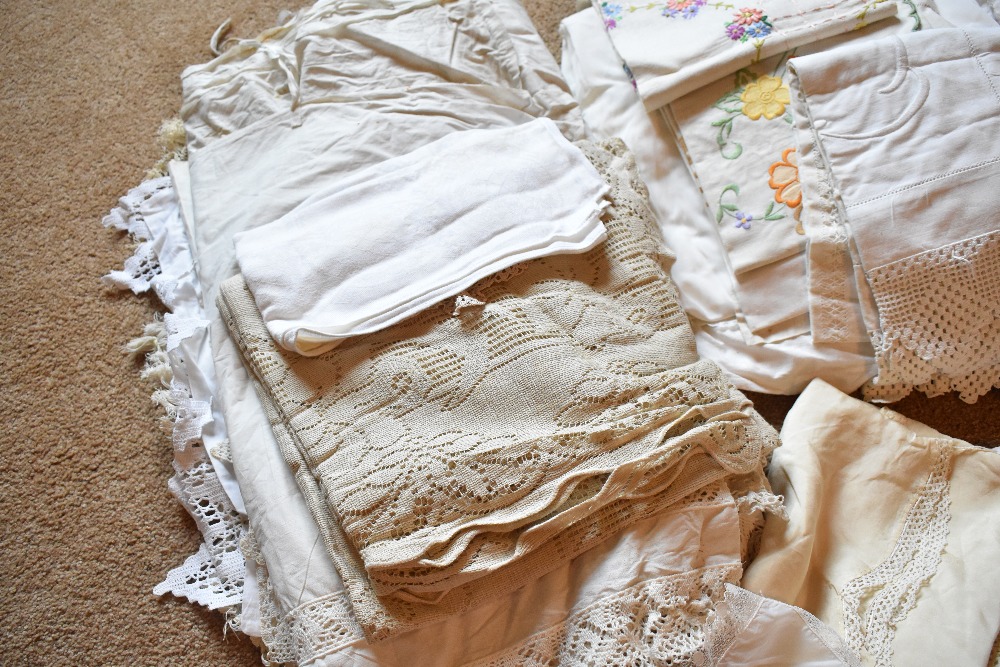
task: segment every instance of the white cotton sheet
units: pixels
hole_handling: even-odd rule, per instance
[[[742,585],[749,590],[808,610],[840,633],[865,664],[932,665],[985,665],[1000,626],[1000,573],[995,566],[1000,554],[1000,452],[977,447],[948,437],[893,412],[852,399],[819,380],[805,390],[786,417],[782,431],[783,446],[773,453],[768,475],[776,492],[784,495],[790,520],[767,519],[758,555],[745,572]]]
[[[457,132],[399,158],[391,159],[316,190],[306,201],[275,222],[235,236],[236,252],[242,273],[271,336],[284,348],[309,356],[322,354],[346,338],[382,330],[468,288],[477,281],[525,260],[556,254],[584,252],[597,245],[606,235],[599,218],[608,186],[580,151],[563,138],[552,121],[542,118],[513,128]]]
[[[802,175],[804,190],[822,192],[824,200],[814,216],[807,216],[812,248],[810,280],[815,320],[836,322],[845,313],[860,314],[875,343],[879,372],[871,397],[895,401],[915,386],[935,382],[938,390],[959,389],[966,400],[973,400],[1000,381],[1000,341],[994,333],[1000,314],[992,305],[1000,294],[1000,269],[993,258],[1000,228],[994,219],[1000,196],[1000,29],[971,27],[930,30],[889,39],[847,45],[835,51],[794,59],[790,64],[800,140],[815,156]],[[928,291],[914,290],[906,275],[920,278]],[[833,330],[858,336],[858,324]],[[867,309],[856,303],[871,293]]]
[[[670,275],[678,287],[682,304],[691,319],[700,355],[719,363],[741,389],[782,394],[798,393],[815,377],[822,377],[845,391],[853,391],[872,376],[874,367],[868,342],[815,346],[808,334],[785,336],[782,331],[760,331],[776,340],[752,336],[736,296],[733,274],[716,222],[706,208],[704,196],[694,182],[667,126],[659,112],[646,113],[607,37],[603,23],[595,13],[587,9],[562,21],[564,75],[579,100],[590,132],[596,136],[620,135],[633,151],[668,248],[677,256]],[[793,309],[787,317],[775,317],[774,322],[802,329],[805,323],[795,319],[801,309]],[[760,297],[775,302],[773,289]]]
[[[594,7],[603,18],[616,51],[629,66],[646,108],[653,111],[712,82],[728,76],[740,69],[803,45],[816,42],[897,15],[896,3],[865,0],[831,3],[824,0],[776,0],[766,3],[766,8],[707,2],[703,0],[669,0],[664,3],[635,3],[593,0]]]

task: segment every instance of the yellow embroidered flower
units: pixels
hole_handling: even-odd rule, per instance
[[[752,120],[758,120],[763,115],[766,119],[771,120],[780,116],[785,112],[785,104],[790,103],[790,95],[788,87],[777,77],[764,75],[760,77],[755,81],[747,85],[740,97],[743,103],[742,112]]]
[[[797,162],[797,152],[795,148],[788,148],[783,151],[780,161],[773,163],[768,170],[769,174],[768,184],[775,192],[774,200],[778,203],[783,203],[793,210],[793,217],[797,221],[796,232],[800,234],[805,234],[800,220],[802,193]]]

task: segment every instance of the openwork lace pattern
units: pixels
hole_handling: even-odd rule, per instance
[[[1000,230],[906,258],[871,271],[867,275],[879,310],[880,329],[872,334],[879,376],[865,387],[865,399],[872,401],[896,401],[917,389],[931,396],[958,390],[963,401],[972,403],[995,387],[1000,387]]]
[[[722,664],[726,655],[738,638],[749,626],[759,612],[766,599],[734,584],[726,584],[723,604],[718,605],[707,631],[707,637],[703,651],[704,657],[696,663],[705,666]],[[828,626],[812,614],[798,607],[791,607],[802,620],[805,625],[841,663],[850,667],[860,667],[859,658],[851,652],[842,639]]]
[[[171,300],[167,293],[171,280],[163,276],[150,230],[146,223],[144,205],[150,199],[165,190],[173,190],[170,177],[162,177],[145,181],[122,197],[117,205],[102,221],[103,226],[126,232],[138,243],[132,256],[126,259],[123,269],[111,272],[102,278],[105,285],[118,289],[127,289],[138,295],[158,286],[162,288],[156,292],[164,292],[162,300],[166,302]]]
[[[918,590],[931,579],[939,567],[948,536],[948,526],[951,520],[949,486],[955,448],[945,440],[931,443],[935,457],[930,472],[905,517],[900,534],[890,555],[869,572],[847,583],[840,593],[843,606],[845,638],[849,646],[860,655],[867,655],[877,667],[892,665],[892,644],[897,626],[915,606]]]
[[[167,486],[193,518],[203,538],[198,551],[168,573],[164,581],[154,588],[154,594],[171,593],[212,609],[225,610],[229,627],[239,630],[245,566],[239,543],[247,527],[224,490],[201,442],[202,430],[211,420],[211,406],[206,402],[193,399],[182,371],[186,362],[182,342],[207,323],[202,320],[169,313],[146,327],[143,335],[130,342],[127,348],[130,353],[146,357],[141,376],[155,384],[151,399],[164,409],[165,429],[170,436],[175,455],[173,476]],[[177,285],[185,274],[193,273],[193,262],[181,261],[173,266],[173,272],[164,272],[156,251],[164,246],[166,231],[162,224],[149,224],[146,220],[176,211],[179,206],[170,177],[157,177],[146,181],[125,195],[103,221],[104,226],[129,233],[139,244],[122,271],[114,271],[103,278],[106,284],[139,294],[152,289],[168,309],[197,307],[197,303],[181,303],[184,298],[190,300],[194,292],[178,295]]]
[[[593,665],[668,666],[695,665],[703,649],[707,627],[717,604],[723,600],[725,584],[738,582],[741,572],[740,566],[716,566],[649,580],[602,599],[590,606],[571,615],[565,622],[541,632],[517,646],[473,664],[477,667],[547,667],[553,665]]]
[[[242,550],[249,563],[255,566],[260,592],[261,638],[263,642],[262,655],[265,664],[272,665],[292,664],[307,665],[323,657],[334,653],[345,646],[363,639],[363,631],[351,613],[351,607],[345,591],[340,590],[310,601],[286,612],[281,610],[269,578],[267,567],[251,528],[242,542]]]
[[[604,150],[588,146],[584,151],[611,186],[611,204],[604,215],[609,240],[593,252],[536,259],[508,279],[472,286],[467,294],[485,305],[453,315],[453,302],[443,302],[390,329],[346,341],[329,353],[308,359],[280,349],[271,339],[241,278],[223,284],[219,307],[271,413],[277,439],[295,472],[349,592],[357,619],[370,639],[381,639],[462,610],[523,585],[642,518],[671,505],[690,492],[721,478],[757,470],[776,436],[713,362],[698,361],[690,329],[662,266],[652,214],[637,188],[634,164],[619,141]]]

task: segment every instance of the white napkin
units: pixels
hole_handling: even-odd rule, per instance
[[[495,273],[524,260],[593,248],[604,238],[605,230],[599,219],[607,186],[597,172],[548,119],[539,119],[515,128],[458,132],[404,156],[381,163],[320,190],[279,220],[236,236],[236,251],[240,268],[271,335],[285,348],[312,357],[332,348],[343,338],[374,332],[405,319]]]

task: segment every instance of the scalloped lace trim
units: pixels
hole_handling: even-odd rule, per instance
[[[180,317],[168,312],[162,321],[158,319],[145,327],[143,335],[131,341],[125,348],[132,354],[146,359],[140,375],[155,384],[151,399],[164,409],[165,429],[170,435],[175,454],[173,477],[168,482],[168,487],[193,518],[204,540],[200,548],[181,565],[168,573],[165,580],[153,589],[155,595],[170,593],[207,607],[226,611],[228,627],[240,630],[240,615],[246,566],[239,544],[248,527],[225,492],[201,441],[203,428],[212,421],[211,406],[206,402],[193,399],[188,386],[174,370],[183,367],[182,341],[207,324],[201,319]],[[174,310],[180,299],[177,288],[184,272],[193,271],[193,262],[173,267],[178,276],[165,272],[157,256],[158,240],[146,220],[148,204],[153,197],[174,196],[170,177],[158,177],[146,181],[128,192],[102,221],[104,226],[129,233],[139,243],[132,257],[126,260],[123,270],[110,272],[103,280],[105,284],[139,294],[153,289],[166,308]]]
[[[864,388],[864,400],[882,402],[897,401],[916,389],[932,396],[958,390],[961,400],[972,403],[995,387],[1000,388],[1000,234],[998,230],[897,261],[868,272],[868,279],[879,310],[880,329],[872,334],[879,375]]]
[[[918,590],[932,578],[941,563],[949,532],[948,526],[951,520],[949,484],[955,447],[946,442],[937,442],[931,446],[936,448],[935,459],[929,474],[904,520],[901,532],[890,555],[869,572],[847,583],[840,593],[843,607],[845,638],[850,647],[860,655],[867,655],[879,667],[892,665],[892,644],[897,626],[915,606]]]

